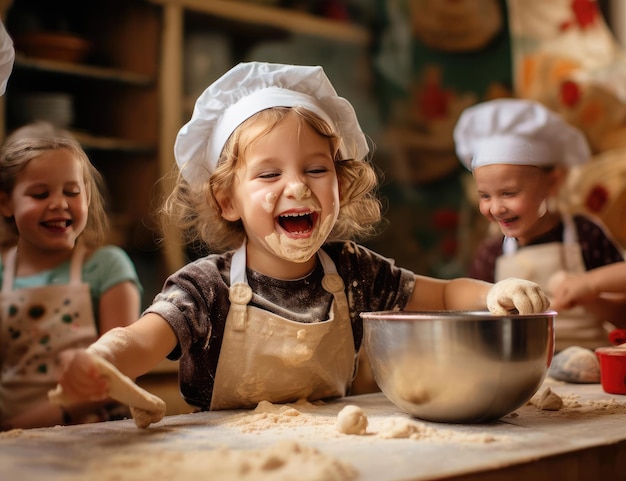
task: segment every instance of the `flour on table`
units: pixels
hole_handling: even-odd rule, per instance
[[[244,432],[248,432],[263,431],[267,429],[274,428],[278,429],[296,426],[311,426],[328,427],[334,423],[334,418],[318,415],[316,405],[305,400],[301,400],[295,403],[283,404],[276,404],[266,401],[261,401],[253,411],[241,413],[226,418],[219,421],[220,425],[232,426],[240,428]]]
[[[372,421],[366,415],[361,407],[354,405],[347,405],[336,414],[329,415],[328,411],[332,409],[332,405],[315,404],[302,400],[296,403],[286,404],[275,404],[265,401],[260,402],[254,411],[234,414],[218,421],[221,426],[237,427],[244,432],[255,432],[273,429],[277,430],[290,429],[293,436],[297,434],[293,427],[307,427],[307,435],[314,435],[318,438],[333,438],[346,434],[372,435],[382,439],[408,439],[423,440],[446,443],[452,442],[471,443],[488,443],[503,440],[506,436],[495,436],[488,433],[466,433],[435,427],[401,416],[386,417]]]
[[[314,448],[291,441],[282,441],[266,448],[247,450],[240,450],[223,447],[208,451],[204,450],[164,450],[142,453],[113,455],[93,462],[87,466],[88,478],[92,481],[170,481],[196,479],[204,479],[214,481],[290,481],[296,479],[300,481],[350,481],[358,478],[358,471],[351,465],[340,461]],[[85,472],[75,479],[85,479]]]
[[[425,440],[439,442],[462,442],[477,443],[481,444],[486,443],[491,443],[500,440],[504,440],[506,436],[496,436],[486,433],[466,433],[432,427],[420,422],[413,421],[407,418],[396,417],[385,420],[377,434],[381,438],[390,439],[405,438],[419,440]]]
[[[542,391],[535,394],[530,400],[525,408],[521,412],[526,417],[535,415],[548,416],[555,416],[567,418],[593,418],[606,415],[619,414],[626,414],[626,403],[620,402],[614,398],[602,399],[581,400],[581,396],[577,394],[567,394],[563,393],[559,395],[553,392],[549,393],[550,387],[546,387]],[[552,402],[549,398],[553,398],[558,397],[561,401],[561,407],[557,410],[550,410],[545,407],[541,407],[544,402],[548,405]],[[537,409],[529,411],[530,406],[537,408]]]
[[[362,435],[366,434],[368,423],[368,419],[364,411],[359,406],[353,405],[347,405],[338,413],[336,425],[337,431],[344,434],[349,434]]]

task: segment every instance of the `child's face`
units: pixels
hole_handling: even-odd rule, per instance
[[[319,135],[296,115],[289,115],[268,133],[254,140],[245,151],[245,161],[237,172],[231,195],[221,201],[224,219],[235,221],[241,219],[248,239],[248,265],[254,269],[277,277],[291,278],[307,271],[316,262],[313,257],[331,232],[339,213],[339,185],[329,140]]]
[[[14,188],[10,196],[2,195],[0,199],[0,207],[4,216],[14,217],[19,234],[19,245],[21,249],[31,248],[36,250],[55,251],[72,249],[78,236],[86,227],[88,208],[88,199],[80,163],[65,148],[45,152],[29,161],[17,176]]]
[[[479,197],[479,208],[482,215],[486,217],[489,221],[497,223],[505,236],[517,238],[522,241],[530,239],[542,232],[542,220],[546,213],[546,200],[552,193],[553,182],[550,174],[537,167],[502,164],[496,164],[479,167],[473,171]]]

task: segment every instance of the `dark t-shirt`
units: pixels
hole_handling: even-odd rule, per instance
[[[230,306],[228,289],[230,277],[230,267],[233,251],[220,255],[209,255],[185,266],[167,280],[162,291],[146,311],[158,314],[171,325],[178,339],[178,347],[168,356],[172,359],[180,359],[179,378],[181,392],[188,403],[205,409],[209,407],[226,318]],[[396,266],[394,262],[352,242],[334,242],[325,244],[323,248],[335,264],[339,275],[344,281],[356,352],[360,347],[364,331],[360,312],[403,309],[410,299],[414,285],[414,273]],[[313,272],[299,280],[278,280],[247,269],[248,283],[254,293],[250,304],[297,322],[309,323],[327,320],[333,299],[332,294],[325,291],[321,284],[323,270],[319,261]]]
[[[607,234],[603,227],[590,218],[582,215],[573,216],[584,263],[587,270],[592,269],[623,260],[622,250]],[[488,237],[479,244],[468,271],[468,276],[490,282],[494,282],[496,261],[502,254],[503,235]],[[563,241],[563,223],[561,222],[550,231],[535,239],[529,245],[535,245]]]

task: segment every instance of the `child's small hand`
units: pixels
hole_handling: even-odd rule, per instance
[[[487,296],[487,307],[490,312],[495,315],[507,315],[516,312],[520,314],[529,314],[543,312],[547,310],[550,306],[550,302],[538,284],[526,280],[514,278],[509,278],[496,283],[490,289]]]
[[[552,290],[552,298],[555,309],[570,309],[580,304],[584,304],[598,297],[598,293],[594,292],[592,286],[587,283],[584,275],[570,275],[563,279],[561,283],[555,285]]]
[[[71,349],[62,352],[59,356],[61,364],[61,372],[56,391],[51,391],[50,397],[58,396],[58,403],[64,405],[88,401],[99,401],[108,398],[109,383],[106,377],[102,376],[99,370],[89,354],[83,349]]]

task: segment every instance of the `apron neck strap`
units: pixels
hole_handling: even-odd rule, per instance
[[[15,263],[17,247],[15,246],[8,250],[4,256],[3,261],[4,267],[3,271],[2,292],[7,292],[12,290],[13,283],[14,279],[15,267]]]
[[[230,284],[231,286],[237,283],[243,283],[247,284],[246,265],[246,242],[244,241],[242,245],[234,252],[231,263],[230,274]],[[337,274],[336,266],[332,260],[324,250],[320,249],[318,252],[318,256],[322,265],[325,274]]]
[[[87,249],[81,239],[76,241],[71,260],[70,271],[70,276],[69,283],[74,284],[81,283],[82,279],[82,270],[83,262],[87,252]]]
[[[569,245],[578,244],[578,237],[576,227],[571,215],[562,215],[563,231],[563,244]],[[516,252],[518,247],[518,243],[516,238],[505,236],[503,242],[503,254],[506,255],[512,254]]]
[[[70,284],[80,284],[82,280],[82,266],[87,250],[87,249],[81,240],[78,239],[73,250],[70,262],[69,281]],[[17,246],[14,246],[6,252],[3,259],[4,269],[3,268],[2,292],[7,292],[12,291],[15,275],[17,251]]]

